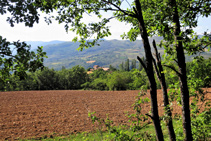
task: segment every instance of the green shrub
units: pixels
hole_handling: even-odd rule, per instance
[[[116,71],[112,73],[108,76],[108,81],[107,85],[110,91],[111,90],[125,90],[130,89],[130,83],[132,83],[133,82],[131,73],[127,72]]]

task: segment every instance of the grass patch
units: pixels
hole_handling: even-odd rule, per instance
[[[38,138],[22,140],[20,141],[34,141],[38,140],[47,141],[68,141],[66,140],[73,141],[110,141],[117,140],[119,141],[126,140],[124,141],[132,139],[131,140],[133,141],[140,140],[144,137],[142,136],[149,136],[150,140],[155,141],[156,139],[155,134],[154,127],[152,124],[141,130],[138,130],[134,132],[130,127],[126,126],[115,126],[112,131],[102,131],[98,130],[94,132],[86,132],[74,134],[72,134],[65,136],[59,136],[49,137],[45,136]]]
[[[66,140],[73,141],[128,141],[126,140],[135,141],[139,140],[142,141],[148,141],[148,140],[152,141],[156,141],[155,129],[154,128],[153,124],[151,123],[144,128],[140,130],[137,129],[139,128],[135,128],[128,126],[113,126],[108,130],[104,131],[98,130],[94,132],[86,132],[74,134],[72,134],[65,136],[55,136],[49,137],[45,136],[41,138],[31,139],[26,139],[32,141],[38,140],[47,141],[68,141]],[[176,136],[178,141],[183,141],[184,139],[183,133],[182,120],[178,118],[177,119],[173,119],[173,124]],[[167,141],[169,140],[168,130],[166,126],[164,121],[161,120],[161,124],[164,137],[164,140]],[[26,141],[27,140],[22,140],[22,141]]]

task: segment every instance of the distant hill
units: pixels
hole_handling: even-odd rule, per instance
[[[100,46],[98,46],[92,47],[88,49],[84,49],[83,51],[78,51],[77,48],[79,47],[79,43],[69,42],[64,42],[56,44],[52,44],[44,46],[44,51],[47,52],[48,59],[45,59],[45,65],[51,68],[59,69],[63,68],[61,67],[63,66],[67,68],[70,68],[76,65],[80,65],[86,68],[93,67],[94,65],[98,65],[104,67],[109,67],[109,65],[111,65],[115,67],[118,67],[120,63],[124,62],[128,57],[130,60],[134,59],[138,56],[142,57],[143,55],[144,57],[144,51],[141,40],[138,40],[134,42],[130,42],[129,40],[105,40],[101,42],[100,41]],[[156,41],[159,41],[163,39],[158,37],[157,36]]]
[[[79,47],[79,43],[70,42],[66,42],[58,44],[44,46],[44,51],[48,52],[47,53],[48,59],[45,60],[45,65],[52,68],[59,69],[64,65],[67,69],[76,65],[80,65],[86,68],[92,67],[95,65],[103,66],[104,67],[108,67],[110,64],[116,67],[123,61],[124,61],[128,58],[131,59],[135,59],[137,55],[143,56],[143,52],[142,43],[141,41],[132,42],[128,41],[110,40],[105,40],[100,43],[100,46],[96,46],[88,49],[84,49],[83,51],[78,51],[77,48]]]
[[[84,49],[83,51],[78,51],[77,48],[79,47],[79,43],[61,41],[41,42],[26,42],[32,45],[32,49],[34,49],[37,45],[40,46],[44,46],[44,51],[48,53],[47,54],[48,58],[44,61],[45,66],[56,69],[56,70],[60,70],[63,66],[67,68],[70,68],[76,65],[80,65],[86,68],[93,67],[94,65],[98,65],[104,67],[109,67],[109,65],[111,65],[115,67],[118,67],[120,63],[124,62],[128,57],[130,60],[134,59],[138,56],[142,57],[143,55],[144,57],[144,50],[141,39],[134,42],[130,42],[129,40],[105,40],[101,42],[100,41],[100,46],[98,46],[92,47],[88,49]],[[162,39],[162,37],[155,37],[150,39],[150,43],[151,43],[154,38],[156,42],[160,42]],[[162,55],[165,51],[161,48],[159,48],[159,51]],[[210,56],[211,54],[207,53],[209,54],[204,54]],[[189,58],[186,59],[189,60]]]
[[[41,41],[26,41],[26,43],[31,45],[31,49],[33,50],[37,48],[39,46],[43,46],[55,44],[59,44],[64,42],[66,41],[59,41],[56,40],[47,42]]]

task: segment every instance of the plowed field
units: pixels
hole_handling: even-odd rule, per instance
[[[88,117],[88,112],[93,112],[95,111],[98,116],[102,117],[106,117],[106,114],[109,114],[110,119],[114,121],[115,124],[123,123],[127,123],[128,120],[125,116],[125,111],[134,112],[131,106],[135,101],[136,96],[138,95],[139,91],[85,91],[66,90],[62,91],[25,91],[3,92],[0,93],[0,140],[9,140],[29,138],[36,138],[46,136],[50,137],[57,135],[66,135],[72,133],[87,131],[91,131],[95,129],[94,125],[93,125]],[[162,105],[162,91],[158,89],[159,109],[160,113],[162,113],[163,106]],[[175,104],[173,105],[174,109],[173,114],[177,113],[180,114],[182,109]],[[144,110],[147,112],[151,109],[149,104],[144,106]],[[211,99],[211,95],[210,93],[206,95]],[[211,89],[206,89],[210,92],[211,92]]]

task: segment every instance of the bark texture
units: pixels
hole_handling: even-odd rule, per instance
[[[169,106],[169,102],[167,90],[166,82],[164,73],[162,73],[163,71],[163,67],[162,67],[160,54],[158,53],[156,45],[155,40],[153,40],[153,46],[155,51],[155,55],[156,61],[153,59],[154,68],[155,68],[158,79],[161,85],[162,90],[163,94],[163,100],[165,108],[165,112],[168,117],[166,121],[167,126],[169,134],[169,137],[171,141],[176,141],[176,138],[173,126],[172,119],[172,114]]]
[[[176,45],[177,61],[179,69],[179,75],[181,94],[182,111],[183,121],[183,131],[185,135],[185,140],[187,141],[191,141],[193,140],[192,136],[191,125],[190,111],[189,100],[189,90],[187,84],[186,65],[185,60],[185,56],[183,47],[182,42],[182,37],[180,37],[181,27],[179,19],[179,16],[177,8],[177,4],[175,0],[171,0],[170,6],[172,7],[173,11],[173,23],[175,24],[174,31],[174,37]]]
[[[157,140],[162,141],[164,140],[163,137],[162,129],[161,128],[159,116],[158,112],[157,95],[157,88],[155,79],[154,74],[152,61],[152,57],[151,48],[149,43],[147,31],[144,22],[142,12],[141,5],[139,1],[140,0],[135,0],[135,6],[136,6],[135,10],[137,18],[137,19],[139,22],[139,27],[143,43],[145,52],[146,59],[146,63],[145,67],[144,67],[148,77],[150,84],[151,105],[151,113],[152,111],[151,117],[153,121],[156,132],[156,134]]]

